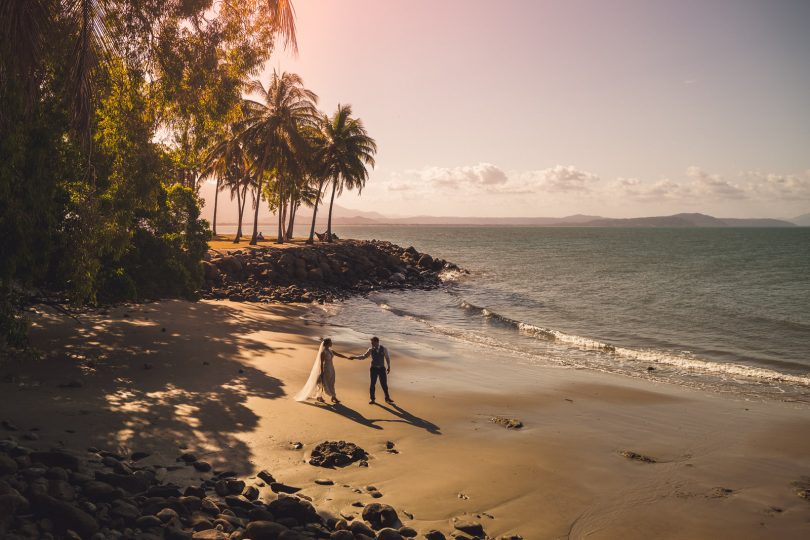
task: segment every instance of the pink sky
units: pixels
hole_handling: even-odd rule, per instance
[[[330,113],[338,103],[351,103],[379,145],[378,164],[361,196],[349,192],[339,200],[343,206],[395,215],[555,216],[584,213],[621,217],[698,211],[728,217],[790,217],[810,211],[810,32],[810,3],[779,1],[648,2],[504,1],[296,0],[300,53],[297,59],[279,50],[267,66],[300,73],[306,85],[321,96],[320,108]]]

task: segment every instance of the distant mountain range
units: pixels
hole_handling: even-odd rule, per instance
[[[774,219],[758,219],[720,218],[698,213],[684,213],[666,216],[618,219],[579,214],[560,218],[543,217],[527,218],[496,218],[419,216],[403,218],[388,218],[378,213],[357,211],[355,216],[349,215],[352,211],[342,208],[340,214],[333,217],[334,224],[353,225],[467,225],[520,226],[575,227],[613,227],[678,228],[701,227],[707,228],[730,227],[792,227],[805,224],[795,220],[805,219],[810,226],[810,213],[790,221]]]
[[[806,227],[810,227],[810,212],[805,214],[801,215],[791,219],[790,221],[796,225]]]

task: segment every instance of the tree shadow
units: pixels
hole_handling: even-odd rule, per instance
[[[332,412],[372,429],[382,430],[383,428],[375,423],[380,420],[374,420],[367,418],[359,412],[347,406],[342,403],[334,404],[303,402],[301,403],[327,411]]]
[[[42,308],[35,317],[31,340],[45,354],[42,360],[19,365],[12,382],[0,384],[0,407],[13,419],[18,409],[20,429],[38,429],[43,443],[61,443],[74,448],[93,446],[126,454],[135,451],[157,453],[166,448],[169,455],[156,456],[168,463],[185,450],[204,457],[215,467],[250,467],[251,450],[238,435],[257,430],[260,419],[247,404],[251,398],[276,399],[286,395],[281,381],[245,361],[258,355],[288,355],[289,345],[270,343],[260,331],[294,332],[293,345],[311,344],[310,337],[301,334],[296,307],[274,306],[272,320],[255,311],[249,313],[221,303],[168,301],[152,304],[121,306],[98,312],[83,313],[72,319]],[[271,308],[253,306],[260,311]]]
[[[398,417],[406,423],[424,429],[430,433],[436,435],[441,435],[440,427],[427,420],[414,415],[401,407],[392,403],[387,406],[377,402],[376,405],[394,415]],[[387,420],[390,421],[398,421],[396,420]]]

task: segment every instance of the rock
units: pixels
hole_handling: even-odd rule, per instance
[[[260,493],[258,488],[254,486],[248,486],[243,490],[242,495],[250,501],[254,501],[258,499]]]
[[[196,461],[197,461],[197,459],[195,455],[191,453],[182,453],[177,459],[177,461],[181,461],[187,463],[192,463]]]
[[[214,529],[204,530],[193,533],[192,539],[197,540],[230,540],[230,535],[220,530]]]
[[[387,441],[386,444],[386,449],[390,450],[395,448],[395,443],[392,441]]]
[[[225,497],[225,502],[229,507],[234,508],[241,508],[246,510],[250,510],[254,507],[253,503],[248,499],[241,495],[229,495]]]
[[[282,533],[288,530],[288,528],[275,522],[267,521],[253,521],[247,525],[244,537],[254,540],[277,540]]]
[[[111,510],[111,515],[122,518],[127,522],[134,522],[141,514],[140,510],[136,506],[120,499],[114,501]]]
[[[166,523],[174,519],[179,519],[179,515],[174,509],[170,508],[164,508],[156,513],[156,516],[161,522]]]
[[[3,420],[0,422],[0,426],[9,431],[17,431],[20,429],[14,423],[8,420]]]
[[[204,472],[208,472],[212,470],[212,467],[210,463],[202,461],[195,461],[192,465],[197,471]]]
[[[78,457],[61,450],[53,450],[49,451],[45,451],[31,452],[29,456],[33,463],[40,463],[48,467],[59,467],[73,471],[78,471],[80,467],[80,461]]]
[[[258,478],[264,481],[268,484],[271,484],[276,482],[276,481],[272,474],[270,473],[266,470],[261,470],[257,475]]]
[[[431,269],[433,265],[433,258],[427,254],[423,254],[418,260],[417,264],[420,268]]]
[[[57,478],[50,480],[48,492],[54,498],[65,501],[71,501],[76,498],[76,494],[72,485],[65,480]]]
[[[351,523],[349,530],[356,536],[364,535],[371,538],[375,538],[376,534],[372,528],[367,524],[363,522],[358,520]]]
[[[160,527],[164,524],[157,516],[151,515],[145,515],[136,519],[135,525],[139,528],[144,529],[154,528],[156,527]]]
[[[490,420],[495,423],[503,426],[509,429],[519,429],[523,427],[523,423],[517,419],[509,418],[498,416],[493,416]]]
[[[0,476],[4,475],[8,475],[16,473],[18,469],[18,465],[15,460],[4,453],[0,453]]]
[[[57,529],[63,531],[72,530],[78,533],[83,537],[90,537],[98,531],[99,525],[95,518],[86,512],[67,502],[58,500],[47,495],[38,495],[33,500],[33,507],[37,515],[49,518],[54,524]]]
[[[363,519],[371,524],[372,527],[376,530],[388,527],[393,528],[398,528],[402,526],[397,514],[393,507],[385,504],[375,503],[367,504],[363,509],[362,514]]]
[[[323,521],[310,503],[296,497],[289,496],[282,497],[270,502],[267,506],[267,510],[275,516],[277,520],[285,518],[290,518],[296,520],[299,524],[314,523],[320,523]]]
[[[355,540],[354,534],[348,530],[335,530],[330,535],[330,540]]]
[[[134,476],[111,473],[105,473],[98,470],[95,474],[96,480],[103,482],[122,489],[130,493],[140,493],[144,491],[148,488],[148,483],[145,479]]]
[[[482,538],[486,537],[483,527],[480,523],[476,522],[464,521],[457,521],[452,525],[458,530],[474,537]]]
[[[314,480],[314,483],[320,485],[325,486],[334,485],[334,483],[332,480],[323,478],[319,478]]]
[[[317,445],[312,451],[310,458],[309,463],[316,466],[325,467],[342,467],[354,462],[362,460],[367,458],[367,452],[355,444],[344,441],[326,441]]]
[[[623,451],[619,453],[625,458],[640,462],[653,464],[658,462],[654,458],[647,456],[631,451]]]
[[[390,528],[385,528],[377,532],[376,540],[403,540],[404,538],[397,530]]]
[[[444,534],[440,531],[434,529],[429,531],[424,535],[424,536],[426,540],[446,540],[446,538]]]
[[[406,538],[415,538],[418,534],[416,530],[411,527],[405,526],[404,526],[399,529],[400,536],[401,535]]]
[[[201,487],[193,486],[189,486],[185,488],[183,493],[185,496],[202,498],[205,497],[205,490]]]
[[[272,482],[269,484],[271,489],[274,493],[279,493],[292,494],[296,493],[301,490],[301,488],[290,486],[286,484],[278,482]]]

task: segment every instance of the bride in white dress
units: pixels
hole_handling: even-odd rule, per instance
[[[315,358],[314,364],[308,380],[304,387],[293,397],[297,401],[305,401],[313,399],[323,403],[326,397],[330,398],[332,403],[340,403],[336,395],[335,385],[336,379],[335,369],[333,363],[333,356],[344,358],[349,358],[342,354],[332,351],[332,340],[328,338],[324,338],[321,343]]]

